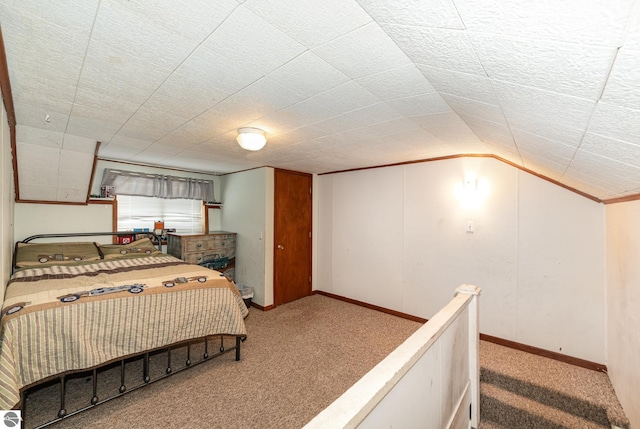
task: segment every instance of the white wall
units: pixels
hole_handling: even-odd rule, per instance
[[[71,205],[59,204],[15,203],[15,219],[14,236],[16,241],[22,240],[32,235],[54,233],[107,232],[112,231],[112,204]],[[110,243],[112,238],[108,236],[94,238],[86,237],[81,240],[94,240],[103,243]]]
[[[15,192],[11,150],[10,129],[4,103],[0,102],[1,107],[0,114],[0,167],[2,171],[0,176],[0,262],[2,273],[0,280],[0,304],[4,298],[4,291],[11,272],[11,263],[13,251],[13,229]]]
[[[75,205],[18,203],[15,207],[16,220],[14,230],[15,240],[21,240],[31,235],[49,233],[88,232],[107,232],[112,231],[112,206],[108,204]],[[91,194],[99,194],[101,181],[104,168],[114,168],[158,174],[168,174],[183,177],[194,177],[214,180],[214,191],[217,199],[220,195],[220,177],[197,173],[163,169],[158,167],[141,166],[109,161],[98,161],[92,187]],[[219,229],[221,224],[219,210],[209,209],[210,230]],[[111,242],[111,237],[95,237],[95,241],[106,243]]]
[[[601,363],[606,363],[606,313],[605,230],[605,211],[604,206],[527,173],[520,172],[518,182],[519,189],[518,242],[517,325],[517,337],[527,344]]]
[[[221,177],[221,200],[223,204],[221,211],[221,226],[223,230],[237,232],[236,257],[236,283],[254,287],[254,302],[262,306],[269,306],[273,304],[273,215],[274,169],[265,167],[227,175]]]
[[[220,230],[222,229],[221,224],[221,209],[215,208],[210,208],[209,210],[208,208],[208,213],[209,231],[215,231]]]
[[[449,301],[451,289],[465,282],[483,288],[480,316],[483,333],[601,363],[605,362],[604,297],[604,206],[491,158],[460,158],[319,176],[318,183],[317,289],[418,316],[428,318]],[[489,191],[482,206],[476,209],[463,209],[454,191],[468,171],[474,171]],[[473,221],[475,233],[465,232],[467,221]]]
[[[516,240],[516,227],[517,201],[516,197],[517,169],[493,160],[469,158],[465,159],[417,164],[405,167],[405,188],[403,229],[406,257],[404,263],[406,288],[405,292],[406,312],[429,318],[450,299],[450,289],[464,283],[477,285],[483,289],[482,328],[491,326],[490,334],[504,338],[514,338],[515,298],[512,287],[516,280],[515,268],[517,263]],[[490,184],[490,193],[482,206],[476,209],[462,207],[455,193],[456,185],[460,185],[467,171],[473,171]],[[472,233],[466,233],[466,221],[472,221],[476,230]]]
[[[32,200],[47,201],[84,202],[90,182],[94,156],[97,141],[92,139],[68,134],[48,128],[46,129],[20,124],[16,128],[16,144],[19,178],[20,199],[25,201]]]
[[[607,256],[607,354],[608,373],[620,401],[633,428],[640,428],[640,400],[638,396],[638,387],[640,383],[640,336],[637,331],[640,325],[640,201],[626,202],[606,206]]]

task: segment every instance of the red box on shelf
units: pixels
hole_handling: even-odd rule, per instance
[[[122,244],[120,245],[132,243],[134,240],[134,236],[132,235],[122,235],[118,236],[118,244]]]

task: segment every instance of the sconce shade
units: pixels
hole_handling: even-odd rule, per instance
[[[261,149],[265,146],[266,142],[266,137],[264,131],[256,128],[247,128],[238,128],[238,133],[237,140],[238,144],[245,150],[256,151]]]
[[[477,189],[477,176],[473,173],[469,173],[465,175],[464,182],[464,188],[466,192],[475,192]]]
[[[477,174],[472,172],[466,174],[462,183],[455,184],[455,193],[464,209],[479,209],[482,205],[488,194],[489,190],[489,186],[486,180],[478,178]]]

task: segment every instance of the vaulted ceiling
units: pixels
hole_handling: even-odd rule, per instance
[[[21,180],[40,199],[45,187],[93,156],[96,141],[100,141],[99,157],[215,173],[229,172],[265,165],[314,173],[319,173],[461,154],[492,154],[600,199],[610,199],[640,193],[640,0],[245,0],[74,0],[70,1],[0,0],[0,17],[17,123],[17,146]],[[269,143],[259,152],[244,151],[235,142],[238,127],[258,127],[266,131]]]

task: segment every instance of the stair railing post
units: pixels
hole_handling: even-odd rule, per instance
[[[456,289],[456,293],[471,295],[471,300],[468,305],[469,317],[469,365],[470,387],[471,399],[470,422],[470,427],[478,429],[480,418],[480,374],[479,351],[479,296],[482,290],[476,286],[470,285],[461,285]]]

